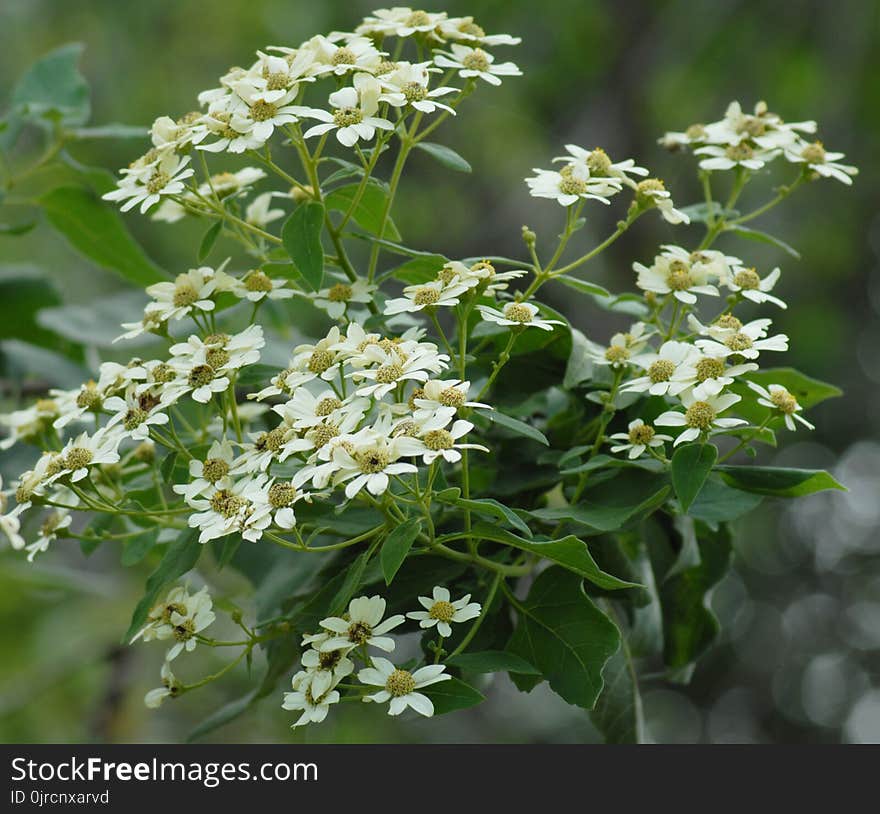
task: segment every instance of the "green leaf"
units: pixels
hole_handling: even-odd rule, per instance
[[[387,276],[392,276],[410,285],[422,285],[436,278],[438,273],[449,260],[445,256],[438,254],[429,254],[412,258],[388,272]]]
[[[535,428],[525,422],[511,417],[498,411],[493,410],[486,413],[486,416],[493,422],[513,432],[518,435],[529,438],[538,442],[546,446],[550,446],[549,442],[545,435]]]
[[[603,735],[606,743],[621,744],[635,744],[643,742],[643,719],[641,698],[634,669],[624,642],[607,663],[602,675],[605,686],[590,716],[593,723]]]
[[[70,131],[70,135],[77,139],[145,139],[149,134],[149,128],[115,123],[91,127],[74,128]]]
[[[777,384],[787,389],[804,409],[808,409],[828,399],[842,396],[842,391],[834,385],[809,377],[792,368],[767,368],[749,374],[748,379],[766,388],[772,384]],[[756,425],[762,423],[769,409],[757,403],[758,395],[742,381],[737,381],[728,388],[743,398],[737,405],[737,413]],[[783,418],[779,417],[772,420],[770,426],[783,426]]]
[[[772,235],[758,230],[737,225],[727,226],[726,231],[731,231],[747,239],[772,245],[782,250],[791,256],[796,259],[801,259],[801,254],[790,245],[784,241]]]
[[[528,537],[532,537],[532,532],[526,523],[510,508],[492,498],[472,499],[465,499],[460,497],[460,490],[456,488],[451,488],[434,494],[434,499],[438,501],[468,509],[476,513],[505,521]]]
[[[717,535],[698,539],[699,561],[693,566],[683,569],[664,581],[660,588],[660,594],[664,626],[664,660],[672,672],[672,677],[687,680],[692,664],[710,645],[718,634],[719,623],[708,606],[710,591],[728,570],[732,552],[729,535],[723,528]]]
[[[605,288],[600,285],[569,276],[564,275],[551,278],[561,283],[568,287],[583,293],[595,296],[606,297],[613,296]]]
[[[713,218],[717,219],[721,215],[728,219],[736,217],[740,214],[738,210],[730,209],[726,209],[718,202],[713,201],[710,205],[705,202],[701,202],[686,206],[679,210],[688,215],[691,222],[709,223],[710,217],[710,211]]]
[[[0,223],[0,235],[14,236],[18,236],[26,234],[34,229],[37,224],[37,220],[31,220],[20,223],[10,224]]]
[[[434,714],[439,715],[471,707],[481,703],[485,698],[480,692],[456,677],[434,684],[418,691],[430,698],[434,706]]]
[[[25,118],[50,117],[58,119],[62,124],[72,126],[85,124],[90,114],[89,88],[87,82],[79,72],[77,65],[84,46],[79,43],[69,43],[47,54],[34,63],[20,79],[12,92],[11,108],[14,113]]]
[[[226,536],[223,540],[220,554],[217,561],[218,569],[222,569],[232,561],[238,551],[243,539],[240,535],[235,534]]]
[[[197,259],[199,263],[203,263],[211,252],[222,229],[223,221],[219,220],[209,228],[202,239],[198,250]]]
[[[435,143],[422,141],[415,145],[416,147],[426,152],[434,158],[445,167],[454,171],[465,173],[472,173],[472,166],[462,157],[458,153],[447,146]]]
[[[164,588],[194,567],[202,551],[202,547],[198,540],[198,530],[186,530],[177,541],[170,544],[158,567],[147,579],[144,595],[136,606],[128,629],[123,637],[123,643],[129,643],[134,635],[142,628],[152,607],[156,604],[159,594]]]
[[[345,610],[349,602],[359,587],[363,579],[366,567],[373,554],[374,548],[372,547],[359,555],[346,570],[343,582],[331,601],[329,607],[329,616],[338,616]]]
[[[592,379],[594,365],[591,350],[591,344],[584,334],[575,328],[571,332],[572,346],[571,352],[567,361],[562,385],[564,389],[571,389],[580,383]]]
[[[620,646],[620,635],[616,626],[593,603],[584,593],[580,578],[560,568],[546,569],[537,577],[526,599],[515,605],[519,621],[506,649],[522,657],[539,669],[554,691],[569,703],[588,709],[592,709],[604,686],[601,674],[605,664]],[[534,686],[532,678],[522,681],[514,678],[520,688]]]
[[[748,492],[779,497],[801,497],[821,491],[834,489],[846,491],[845,487],[826,471],[791,468],[723,465],[717,468],[723,479],[730,485]]]
[[[363,193],[352,215],[353,220],[366,230],[378,236],[382,227],[383,217],[388,199],[388,195],[384,187],[376,183],[367,183]],[[350,209],[360,184],[350,184],[335,189],[326,196],[325,201],[328,210],[335,210],[345,213]],[[384,237],[392,241],[400,241],[400,235],[392,220],[388,217],[385,221]]]
[[[323,204],[315,202],[306,202],[299,205],[281,227],[281,237],[283,245],[301,276],[314,291],[320,290],[324,272],[324,255],[321,240],[325,212]]]
[[[119,215],[113,210],[103,204],[90,192],[84,188],[68,186],[53,189],[39,200],[50,223],[67,238],[73,247],[101,267],[115,272],[140,287],[167,279],[166,275],[153,263],[129,233]]]
[[[170,450],[163,459],[160,465],[160,475],[164,483],[169,484],[173,483],[174,470],[177,462],[178,454],[175,450]]]
[[[671,460],[671,478],[673,486],[683,512],[687,512],[690,506],[698,495],[717,458],[718,450],[713,444],[692,443],[677,448]]]
[[[525,675],[540,675],[540,671],[520,656],[506,651],[489,650],[475,653],[463,653],[446,659],[446,663],[468,672],[479,673],[510,672]]]
[[[413,518],[393,529],[382,544],[380,552],[380,563],[386,584],[390,585],[406,557],[413,543],[421,531],[421,519]]]
[[[158,527],[147,530],[143,533],[127,539],[122,550],[121,563],[124,567],[129,567],[135,565],[143,560],[156,543],[159,533]]]
[[[551,560],[601,588],[613,590],[638,587],[636,583],[627,582],[603,571],[599,568],[583,541],[572,535],[557,539],[545,540],[526,540],[505,530],[489,524],[477,523],[472,530],[474,538],[495,541]]]
[[[27,265],[0,266],[0,339],[21,338],[48,348],[58,349],[58,338],[52,331],[43,329],[39,324],[38,312],[44,307],[59,304],[61,300],[53,282],[39,268]]]
[[[712,475],[705,482],[699,494],[689,508],[689,515],[710,525],[731,521],[754,510],[763,500],[762,496],[728,486],[719,476]]]

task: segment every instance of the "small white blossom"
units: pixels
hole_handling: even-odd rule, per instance
[[[452,635],[451,623],[462,623],[478,617],[482,609],[480,604],[470,602],[471,595],[467,594],[461,598],[453,601],[449,591],[445,587],[435,586],[431,597],[418,596],[418,600],[425,610],[406,613],[407,618],[419,621],[421,629],[428,629],[436,625],[439,635],[446,638]]]
[[[656,433],[653,427],[640,419],[636,419],[628,424],[628,431],[624,433],[615,433],[609,436],[608,441],[615,442],[611,449],[612,453],[627,452],[629,460],[633,460],[641,456],[648,448],[653,449],[664,446],[664,443],[673,440],[671,436]]]
[[[502,83],[501,76],[521,76],[523,72],[512,62],[495,63],[493,55],[481,49],[459,44],[451,44],[449,52],[437,51],[434,62],[438,67],[455,69],[462,78],[479,78],[492,85],[498,86]]]
[[[380,703],[390,702],[389,715],[395,716],[400,714],[409,706],[424,717],[431,717],[434,713],[434,705],[427,696],[416,691],[451,678],[445,671],[445,665],[435,664],[422,667],[413,673],[396,667],[386,659],[377,657],[372,660],[373,666],[359,670],[358,679],[362,683],[383,688],[378,692],[365,696],[364,700]]]
[[[534,327],[547,331],[552,331],[554,325],[564,325],[562,321],[538,317],[539,309],[533,304],[526,302],[512,302],[505,305],[502,310],[479,304],[477,307],[483,319],[503,326],[519,328]]]
[[[365,646],[375,647],[385,652],[392,652],[395,648],[395,641],[386,634],[406,621],[403,615],[394,615],[384,620],[386,601],[381,597],[377,595],[372,597],[362,596],[351,600],[345,617],[329,617],[322,620],[319,624],[333,635],[319,643],[316,649],[323,653],[335,650],[341,650],[348,652],[356,647]]]

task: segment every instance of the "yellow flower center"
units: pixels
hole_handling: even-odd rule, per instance
[[[434,603],[428,612],[430,617],[439,621],[446,622],[452,621],[456,611],[455,607],[450,602],[441,600]]]
[[[630,443],[634,445],[647,445],[653,438],[655,434],[655,430],[651,425],[645,424],[639,424],[630,429],[628,435]]]
[[[687,410],[685,415],[687,426],[705,431],[711,428],[713,420],[715,419],[716,413],[714,409],[708,402],[702,401],[696,401]]]
[[[733,281],[735,285],[744,290],[757,290],[760,286],[760,278],[754,268],[750,269],[744,269],[737,272]]]
[[[394,697],[399,697],[404,696],[414,691],[416,684],[415,680],[410,672],[402,669],[396,669],[389,675],[384,688]]]
[[[672,361],[664,359],[658,359],[649,366],[647,373],[652,383],[667,382],[675,371],[675,366]]]

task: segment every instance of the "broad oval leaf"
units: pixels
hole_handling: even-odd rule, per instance
[[[671,461],[671,478],[675,492],[683,512],[688,512],[689,508],[702,489],[703,485],[717,458],[717,448],[711,444],[692,443],[679,447],[675,452]]]
[[[82,43],[68,43],[43,56],[28,69],[15,86],[11,99],[11,108],[14,113],[27,118],[48,116],[56,118],[66,125],[81,125],[86,123],[90,114],[89,87],[83,76],[79,73],[77,65],[83,50]]]
[[[641,697],[636,677],[636,673],[626,643],[622,641],[622,646],[607,663],[602,675],[605,686],[590,716],[592,722],[603,735],[606,743],[623,744],[634,744],[643,742],[643,718]]]
[[[199,263],[204,262],[212,250],[222,229],[223,224],[223,220],[219,220],[209,228],[202,239],[198,250],[197,259]]]
[[[418,691],[427,696],[433,703],[435,716],[474,706],[486,699],[479,691],[457,678],[451,679],[433,684]]]
[[[717,468],[727,483],[739,489],[760,494],[781,497],[801,497],[821,491],[833,489],[847,491],[845,487],[826,471],[791,468],[723,465]]]
[[[382,544],[380,552],[380,563],[386,584],[390,585],[405,559],[413,543],[421,531],[421,520],[417,518],[412,518],[396,527],[387,537]]]
[[[382,227],[383,214],[388,200],[388,194],[384,187],[376,183],[368,182],[351,216],[353,220],[366,230],[378,236]],[[354,202],[360,184],[350,184],[335,189],[326,195],[325,204],[328,210],[335,210],[344,213],[348,212]],[[390,217],[385,220],[383,237],[393,241],[398,241],[402,238]]]
[[[620,646],[620,632],[605,614],[601,612],[585,594],[579,577],[561,568],[553,567],[541,573],[534,582],[527,598],[516,606],[519,621],[506,649],[520,656],[539,669],[554,691],[569,703],[587,709],[593,708],[604,686],[602,671],[607,662]],[[527,676],[525,681],[514,679],[519,686],[530,688],[535,685],[533,679]]]
[[[152,261],[129,233],[119,215],[112,209],[101,202],[86,188],[67,186],[53,189],[39,199],[50,223],[70,242],[72,246],[101,267],[115,272],[141,288],[168,278]]]
[[[540,675],[540,671],[520,656],[507,651],[490,650],[481,652],[463,653],[447,658],[446,663],[469,672],[479,673],[510,672],[525,675]]]
[[[461,156],[455,151],[447,146],[436,143],[423,141],[416,144],[417,148],[422,150],[430,155],[441,164],[451,170],[464,173],[472,173],[472,166]]]
[[[303,280],[315,291],[320,289],[324,273],[324,256],[321,238],[325,213],[324,206],[316,202],[306,202],[297,207],[283,225],[281,232],[282,243]]]
[[[783,240],[762,231],[737,225],[727,226],[726,231],[731,231],[740,236],[754,241],[766,243],[774,246],[780,249],[796,259],[801,259],[800,253]]]
[[[529,438],[538,442],[546,446],[550,446],[549,442],[545,435],[529,424],[525,422],[511,417],[498,411],[493,410],[486,413],[487,417],[493,422],[513,432],[518,435]]]
[[[609,291],[600,285],[565,275],[551,278],[558,282],[582,293],[588,294],[601,297],[610,297],[611,295]]]

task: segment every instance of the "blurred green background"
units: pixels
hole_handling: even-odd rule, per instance
[[[665,180],[680,205],[699,200],[692,158],[664,153],[655,142],[664,131],[720,117],[731,98],[749,107],[762,98],[787,120],[817,118],[827,148],[844,152],[862,171],[851,190],[831,180],[809,186],[755,225],[781,237],[802,252],[798,262],[771,247],[724,237],[719,246],[766,270],[782,265],[781,294],[791,306],[776,318],[793,346],[784,362],[844,388],[846,395],[814,410],[815,434],[788,435],[782,448],[763,453],[768,463],[828,467],[851,489],[849,493],[820,494],[785,507],[768,502],[739,526],[736,567],[712,597],[725,633],[685,688],[649,678],[643,684],[649,736],[661,742],[880,742],[880,243],[877,154],[880,143],[880,76],[876,69],[880,4],[858,0],[797,0],[773,5],[757,0],[642,2],[472,0],[445,4],[450,14],[472,14],[486,30],[523,36],[523,46],[496,52],[519,63],[525,75],[476,94],[436,136],[466,156],[476,170],[469,176],[441,172],[427,157],[412,160],[395,219],[410,244],[456,256],[491,254],[522,256],[519,229],[526,222],[550,243],[562,211],[553,203],[529,199],[522,179],[532,167],[546,166],[566,142],[603,147],[617,160],[632,156]],[[248,689],[243,672],[152,713],[142,706],[143,693],[157,684],[162,646],[116,647],[146,572],[122,568],[107,546],[86,561],[75,545],[60,545],[32,566],[6,550],[0,556],[0,741],[176,741],[220,705]],[[115,0],[3,0],[0,10],[0,100],[24,68],[44,52],[73,39],[86,43],[82,69],[92,86],[93,122],[147,125],[160,114],[181,115],[232,64],[248,64],[255,49],[271,44],[294,45],[318,32],[351,28],[376,4],[360,1],[244,0],[119,2]],[[210,737],[230,741],[338,741],[565,742],[597,739],[587,719],[541,688],[523,696],[499,678],[487,705],[431,721],[394,721],[371,710],[348,710],[312,731],[292,733],[278,696]],[[116,322],[119,279],[78,258],[48,229],[18,239],[0,235],[0,264],[42,268],[66,304],[111,303],[107,319]],[[616,292],[633,289],[632,261],[650,259],[659,242],[693,243],[699,232],[647,218],[589,269],[592,277]],[[193,266],[203,224],[167,226],[129,215],[126,222],[160,264],[176,272]],[[548,289],[546,300],[599,342],[621,325],[615,317],[577,302],[573,313],[563,291]],[[81,161],[116,170],[144,151],[146,141],[96,141],[72,148]],[[580,238],[584,246],[610,233],[617,213],[594,211]],[[29,460],[20,452],[2,456],[3,476],[11,479]],[[16,383],[4,381],[3,408],[12,407]],[[211,653],[188,661],[209,673]],[[232,596],[240,588],[224,573],[220,584]]]

